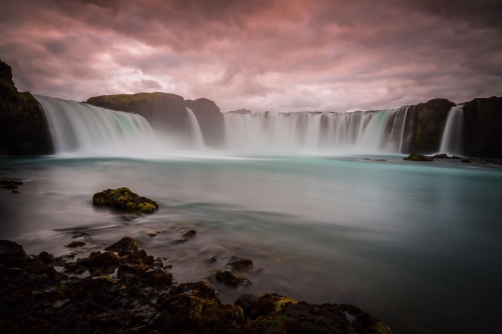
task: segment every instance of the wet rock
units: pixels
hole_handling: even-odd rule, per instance
[[[402,160],[415,161],[424,161],[428,162],[433,161],[433,158],[425,155],[412,153],[407,157]]]
[[[71,248],[81,247],[85,245],[87,243],[80,241],[76,241],[72,242],[70,244],[66,245],[66,247]]]
[[[385,162],[388,160],[384,159],[376,159],[373,161],[378,162]]]
[[[87,268],[103,267],[118,266],[120,260],[118,256],[111,252],[99,252],[93,253],[87,258],[77,260],[77,265],[82,266],[89,267]]]
[[[197,232],[193,229],[191,229],[182,234],[183,238],[191,238],[196,236],[197,234]]]
[[[209,262],[211,262],[212,263],[217,261],[216,257],[212,256],[209,260]]]
[[[461,159],[461,163],[471,163],[471,161],[467,159],[463,159],[462,161]]]
[[[245,286],[251,285],[252,284],[247,278],[240,276],[235,276],[232,271],[227,269],[228,270],[218,271],[216,273],[216,279],[221,282],[222,282],[227,285],[232,286],[237,286],[241,284]]]
[[[238,297],[238,298],[234,303],[235,306],[240,306],[243,310],[246,317],[249,317],[253,308],[256,304],[257,303],[259,298],[257,295],[253,294],[243,294]]]
[[[3,258],[6,257],[13,257],[18,258],[27,256],[22,246],[14,242],[7,240],[0,240],[0,262],[2,262]]]
[[[23,185],[23,183],[18,181],[6,180],[0,180],[0,189],[17,189],[19,185]]]
[[[144,213],[151,213],[158,209],[159,205],[154,201],[146,197],[142,197],[125,187],[120,187],[122,188],[104,190],[93,195],[93,204],[98,205],[105,205],[129,211],[138,211]]]
[[[51,263],[53,261],[54,257],[53,255],[48,253],[49,252],[42,251],[37,257],[37,259],[47,264]]]
[[[436,154],[431,158],[436,159],[436,158],[439,159],[461,159],[460,157],[455,155],[451,156],[446,155],[448,154],[442,153],[440,154]]]
[[[11,193],[18,193],[20,192],[16,190],[12,190]]]
[[[155,231],[148,231],[147,234],[148,236],[153,237],[157,236],[159,234]]]
[[[119,256],[123,256],[131,252],[138,252],[139,250],[136,243],[132,238],[128,237],[127,237],[122,238],[122,239],[107,247],[104,249],[107,251],[118,252]]]
[[[234,256],[226,263],[234,269],[239,270],[249,270],[253,269],[253,263],[251,260],[244,258],[240,258]]]

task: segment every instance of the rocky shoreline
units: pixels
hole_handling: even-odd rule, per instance
[[[352,305],[323,304],[319,305],[301,302],[273,293],[267,293],[261,297],[250,294],[241,295],[233,305],[221,303],[216,291],[205,281],[181,283],[177,284],[160,257],[156,258],[139,249],[135,241],[127,236],[101,251],[91,253],[88,257],[75,259],[73,254],[57,257],[45,252],[35,255],[27,255],[22,246],[14,242],[5,240],[0,241],[0,332],[6,333],[161,333],[391,333],[390,329],[374,316]],[[252,270],[252,260],[232,257],[227,264],[234,270]],[[232,271],[227,269],[218,273],[233,275]],[[224,282],[231,286],[233,282]]]

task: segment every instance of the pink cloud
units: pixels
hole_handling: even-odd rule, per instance
[[[480,96],[500,95],[502,84],[502,25],[493,12],[502,9],[497,1],[486,1],[482,4],[472,1],[460,1],[458,6],[421,1],[382,1],[377,4],[371,1],[229,1],[200,1],[58,0],[48,1],[6,0],[0,18],[0,58],[13,66],[15,80],[20,89],[35,93],[81,101],[95,95],[162,90],[192,99],[205,97],[215,101],[223,111],[245,108],[255,111],[344,110],[385,108],[421,102],[438,96],[461,102]]]

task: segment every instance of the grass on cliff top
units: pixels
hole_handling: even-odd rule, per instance
[[[182,97],[175,94],[159,92],[155,92],[153,93],[144,93],[128,94],[106,95],[94,97],[89,98],[87,102],[91,104],[96,103],[102,103],[121,104],[125,105],[137,102],[143,100],[146,102],[151,102],[160,97],[169,97],[177,99],[182,98]]]

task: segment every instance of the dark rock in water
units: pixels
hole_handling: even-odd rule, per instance
[[[221,282],[222,282],[227,285],[232,286],[237,286],[241,284],[245,286],[251,285],[251,283],[247,278],[240,276],[235,276],[232,271],[227,269],[228,270],[218,271],[216,273],[216,279]]]
[[[431,157],[434,159],[461,159],[460,157],[455,155],[451,156],[451,157],[444,153],[440,154],[436,154],[433,156]]]
[[[297,302],[289,298],[277,294],[269,293],[261,297],[254,305],[251,314],[252,321],[241,327],[238,333],[357,333],[368,333],[391,334],[391,330],[378,319],[372,315],[363,311],[356,307],[351,305],[321,304],[323,305],[310,304],[303,302]]]
[[[388,160],[382,159],[376,159],[373,161],[378,162],[385,162]]]
[[[136,243],[133,238],[127,237],[125,237],[120,240],[105,248],[106,251],[118,252],[119,256],[123,256],[131,252],[138,252],[139,250]]]
[[[71,248],[81,247],[85,245],[87,243],[80,241],[76,241],[72,242],[70,244],[66,245],[66,247]]]
[[[18,181],[6,180],[1,180],[0,183],[0,189],[17,189],[19,185],[23,185],[23,183]]]
[[[234,256],[226,263],[234,269],[241,270],[249,270],[253,269],[253,263],[251,260],[244,258],[240,258]]]
[[[154,329],[161,332],[170,333],[237,333],[238,327],[244,324],[245,320],[242,309],[238,306],[227,305],[222,305],[214,292],[206,282],[197,282],[195,283],[186,283],[171,289],[168,294],[163,294],[158,298],[156,306],[157,314],[152,322],[146,326],[145,331]]]
[[[12,68],[8,65],[0,60],[0,155],[19,155],[42,154],[48,154],[52,152],[52,143],[46,120],[41,108],[35,98],[28,92],[19,93],[15,86],[12,77]]]
[[[502,160],[487,159],[486,162],[486,163],[495,164],[502,165]]]
[[[426,161],[428,162],[433,161],[433,158],[431,157],[419,154],[412,153],[407,157],[402,160],[415,161]]]
[[[240,306],[244,311],[244,313],[246,317],[250,317],[252,309],[256,304],[257,303],[259,298],[257,295],[253,294],[243,294],[238,297],[238,298],[234,303],[235,306]]]
[[[118,256],[111,252],[97,252],[91,254],[88,258],[82,259],[77,260],[77,265],[84,266],[89,268],[98,267],[103,267],[118,266],[120,260]]]
[[[461,159],[461,163],[471,163],[471,161],[467,159],[463,159],[462,161]]]
[[[193,229],[191,229],[181,235],[185,238],[191,238],[196,236],[197,234],[197,232]]]
[[[12,190],[11,193],[18,193],[20,192],[16,190]]]
[[[267,294],[259,298],[254,295],[241,295],[234,305],[222,304],[216,293],[207,282],[184,283],[171,287],[168,293],[159,294],[160,290],[170,287],[172,283],[172,275],[148,263],[153,257],[143,250],[139,251],[133,239],[125,238],[109,247],[123,252],[125,256],[119,257],[109,252],[96,252],[76,263],[61,263],[65,258],[56,258],[44,251],[36,257],[26,255],[21,245],[8,241],[0,241],[0,284],[2,291],[0,298],[0,333],[133,333],[144,334],[151,333],[329,333],[376,333],[391,334],[390,330],[375,317],[351,305],[339,305],[329,304],[317,305],[300,302],[275,294]],[[80,267],[82,263],[95,266],[91,272],[91,276],[84,278],[58,273],[54,268],[55,263],[70,268]],[[101,266],[116,265],[118,260],[117,278],[100,273]],[[250,320],[246,325],[246,315]]]
[[[129,211],[138,211],[144,213],[151,213],[158,209],[159,205],[154,201],[148,198],[139,196],[139,195],[133,192],[128,188],[124,187],[120,187],[122,188],[104,190],[93,195],[93,204],[98,205],[106,205],[117,208],[123,209]]]
[[[24,257],[27,255],[26,254],[22,246],[14,242],[7,240],[0,240],[0,256],[7,256],[20,257]]]

